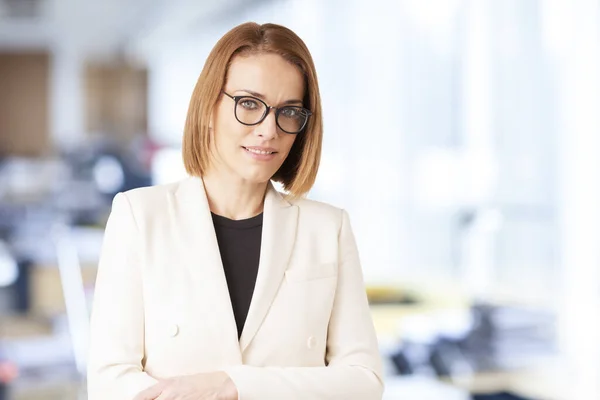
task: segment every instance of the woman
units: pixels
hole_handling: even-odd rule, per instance
[[[183,140],[183,160],[190,177],[176,183],[133,190],[116,195],[106,229],[92,313],[88,381],[89,400],[145,400],[238,399],[245,400],[338,399],[380,399],[382,395],[381,364],[355,243],[346,211],[302,198],[314,184],[320,157],[322,133],[321,106],[315,68],[305,44],[289,29],[273,24],[246,23],[228,32],[211,51],[192,95]],[[289,194],[284,196],[274,189],[271,180],[280,182]]]

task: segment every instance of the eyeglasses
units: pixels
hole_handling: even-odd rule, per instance
[[[226,95],[235,101],[234,114],[238,122],[244,125],[251,126],[259,124],[264,120],[272,109],[275,110],[275,117],[277,126],[286,133],[291,134],[298,134],[305,128],[312,112],[304,107],[294,106],[275,107],[269,106],[262,100],[252,96],[234,96],[230,95],[224,91],[221,91]]]

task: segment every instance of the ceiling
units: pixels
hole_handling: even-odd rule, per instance
[[[53,50],[64,48],[75,49],[91,56],[113,56],[117,54],[130,53],[143,54],[158,45],[183,34],[192,27],[212,22],[215,15],[231,12],[249,1],[235,0],[223,0],[217,1],[201,0],[17,0],[0,0],[0,50],[48,49]]]

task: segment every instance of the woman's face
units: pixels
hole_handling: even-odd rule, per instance
[[[268,181],[277,171],[288,156],[297,135],[286,133],[277,126],[275,118],[275,110],[271,110],[263,121],[257,125],[249,126],[240,123],[234,114],[235,102],[231,97],[222,94],[214,112],[212,124],[213,145],[211,150],[214,156],[212,166],[220,172],[226,173],[249,183],[263,183]],[[223,91],[232,96],[251,96],[263,100],[268,106],[279,107],[286,105],[303,106],[302,101],[304,97],[304,77],[298,68],[278,55],[266,53],[243,57],[238,56],[233,59],[228,72],[226,83]],[[248,109],[256,106],[254,102],[248,101],[238,107],[242,106]]]

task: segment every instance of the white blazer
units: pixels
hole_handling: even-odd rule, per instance
[[[218,246],[203,182],[200,178],[188,178],[176,183],[132,190],[116,195],[105,233],[92,308],[90,347],[88,359],[88,400],[130,400],[142,390],[156,383],[156,379],[204,372],[225,371],[237,386],[241,400],[343,399],[380,400],[383,389],[380,355],[368,304],[357,250],[347,213],[329,205],[304,199],[289,203],[270,183],[265,197],[262,240],[258,276],[246,322],[239,340]]]

